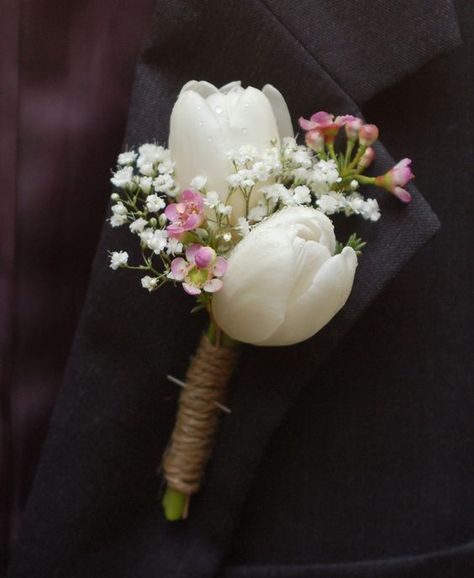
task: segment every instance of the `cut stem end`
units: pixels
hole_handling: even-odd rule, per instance
[[[167,487],[162,500],[162,504],[164,511],[165,518],[169,521],[176,521],[187,518],[189,503],[190,499],[190,495],[180,492],[169,487]]]

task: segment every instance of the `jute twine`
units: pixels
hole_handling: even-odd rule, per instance
[[[169,487],[188,495],[196,493],[200,487],[206,465],[210,457],[219,420],[220,409],[217,404],[224,404],[226,396],[228,383],[237,361],[238,353],[236,348],[228,347],[216,347],[204,334],[187,372],[184,388],[180,396],[178,414],[170,442],[163,459],[163,473]]]

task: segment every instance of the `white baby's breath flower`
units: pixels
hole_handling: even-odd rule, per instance
[[[110,268],[114,270],[115,270],[122,266],[127,265],[129,256],[127,252],[123,251],[118,251],[120,252],[112,252],[110,256]]]
[[[251,170],[252,176],[255,181],[266,181],[269,179],[271,171],[271,167],[268,166],[268,164],[262,161],[257,161],[259,162],[255,162]]]
[[[177,253],[181,253],[183,250],[183,246],[181,242],[180,243],[178,239],[173,238],[169,238],[167,242],[167,246],[166,250],[168,254],[172,255],[176,255]]]
[[[170,160],[166,160],[158,164],[158,170],[160,174],[169,174],[173,172],[174,168],[174,163]]]
[[[235,151],[229,151],[228,156],[234,163],[240,166],[244,165],[248,162],[253,162],[258,155],[258,151],[254,146],[250,145],[243,145]]]
[[[361,213],[364,218],[374,222],[378,221],[381,216],[379,206],[377,200],[369,198],[365,201],[364,206]]]
[[[321,179],[326,181],[327,183],[331,185],[337,182],[340,177],[337,167],[337,163],[332,159],[327,161],[321,160],[316,164],[315,169],[319,172]]]
[[[238,233],[241,237],[244,237],[250,233],[250,226],[248,220],[244,217],[239,217],[237,224],[234,228]]]
[[[139,166],[139,169],[140,173],[146,176],[152,176],[154,172],[154,168],[152,163],[144,163]]]
[[[251,170],[247,169],[242,169],[237,172],[227,177],[227,180],[230,186],[236,188],[234,187],[250,188],[255,185],[254,176]]]
[[[139,234],[140,238],[146,245],[146,246],[156,254],[159,254],[166,248],[168,235],[166,231],[161,229],[155,230],[148,228]]]
[[[146,143],[139,147],[139,156],[137,161],[137,165],[141,166],[145,164],[152,164],[157,162],[161,162],[169,158],[169,152],[161,146],[150,143]]]
[[[275,184],[266,186],[261,190],[266,198],[275,202],[275,203],[279,201],[282,197],[286,197],[289,193],[288,189],[282,184],[277,183]]]
[[[294,190],[294,199],[296,204],[310,204],[311,202],[311,198],[310,191],[308,187],[304,185],[300,185],[302,186],[297,186]]]
[[[222,235],[223,240],[226,242],[230,242],[232,239],[232,234],[228,232]]]
[[[339,201],[332,196],[324,194],[317,200],[317,204],[321,212],[327,215],[331,215],[335,213],[339,209],[340,205]]]
[[[132,164],[135,160],[137,158],[137,154],[133,151],[127,151],[120,154],[119,155],[117,161],[119,165],[125,165]]]
[[[119,202],[117,203],[111,207],[111,209],[114,215],[125,215],[127,214],[127,210],[125,206],[124,206],[122,202]]]
[[[125,215],[120,215],[114,214],[109,220],[112,227],[115,228],[124,225],[127,221],[127,216]]]
[[[141,279],[141,284],[143,288],[149,290],[147,291],[151,292],[157,287],[158,283],[158,278],[150,277],[151,276],[146,276]]]
[[[204,200],[204,204],[210,208],[214,208],[218,206],[220,203],[220,198],[218,193],[214,191],[209,191],[206,195],[205,199]]]
[[[147,197],[146,201],[146,205],[149,212],[158,212],[162,210],[166,205],[165,201],[162,198],[155,194],[152,194]]]
[[[355,179],[350,182],[350,188],[354,191],[358,189],[359,187],[359,182]]]
[[[143,176],[145,177],[139,177],[139,184],[140,188],[145,194],[149,194],[152,184],[152,178],[148,176]]]
[[[284,152],[289,152],[295,149],[296,149],[297,145],[296,139],[293,137],[287,136],[282,139],[282,144]]]
[[[112,201],[113,200],[116,201],[120,199],[120,195],[116,193],[112,193],[110,197]]]
[[[299,182],[307,182],[310,180],[311,176],[311,170],[305,167],[300,167],[293,169],[291,172],[291,176],[296,180]]]
[[[133,169],[130,165],[122,168],[115,172],[110,180],[113,185],[119,188],[127,188],[132,184],[133,180]]]
[[[298,148],[298,149],[292,152],[290,156],[291,161],[296,165],[303,168],[309,168],[312,164],[309,152],[305,149]]]
[[[346,198],[346,214],[350,215],[354,213],[359,215],[364,210],[365,202],[364,198],[358,193],[354,191],[350,196]]]
[[[175,185],[173,178],[168,174],[163,174],[165,175],[160,175],[155,178],[153,182],[154,189],[156,192],[160,192],[165,193],[169,195]]]
[[[224,216],[230,216],[232,212],[232,206],[228,205],[226,205],[223,203],[219,203],[216,209],[218,213]]]
[[[202,175],[198,175],[193,178],[190,184],[191,188],[199,190],[203,189],[206,185],[207,181],[207,177]]]
[[[138,218],[130,224],[129,228],[132,233],[142,233],[147,224],[146,220],[142,218]]]
[[[258,222],[262,220],[263,218],[267,216],[268,213],[267,208],[264,204],[260,203],[259,204],[252,208],[249,212],[249,220],[254,222]]]

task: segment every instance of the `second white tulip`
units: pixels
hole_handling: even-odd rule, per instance
[[[235,247],[228,259],[228,269],[223,279],[223,288],[213,298],[213,313],[217,323],[229,336],[239,341],[264,346],[277,346],[290,345],[306,340],[326,325],[345,303],[351,291],[357,264],[356,252],[350,247],[344,248],[340,254],[334,255],[336,242],[331,220],[319,211],[308,207],[295,207],[283,210],[259,225]]]

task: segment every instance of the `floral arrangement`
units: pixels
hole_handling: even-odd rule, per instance
[[[343,243],[336,241],[331,215],[356,215],[375,223],[381,216],[377,201],[360,193],[361,185],[380,186],[407,204],[412,197],[403,187],[413,177],[409,159],[403,159],[385,174],[373,177],[363,175],[376,156],[372,146],[378,137],[378,128],[351,115],[337,116],[322,111],[298,120],[306,141],[300,145],[295,138],[288,109],[282,94],[269,84],[260,90],[233,82],[219,89],[206,82],[191,81],[183,87],[171,114],[168,148],[150,142],[120,154],[111,182],[114,186],[111,227],[127,226],[136,239],[142,259],[130,264],[127,251],[110,252],[110,267],[140,271],[142,287],[152,293],[168,282],[180,287],[196,300],[194,311],[205,309],[209,316],[209,328],[203,336],[184,381],[169,377],[183,387],[176,425],[162,465],[167,487],[162,501],[167,520],[186,518],[191,495],[199,490],[211,451],[220,411],[230,411],[224,406],[226,387],[238,358],[238,342],[264,346],[290,345],[308,339],[326,325],[344,305],[352,289],[357,262],[365,243],[354,233]]]

